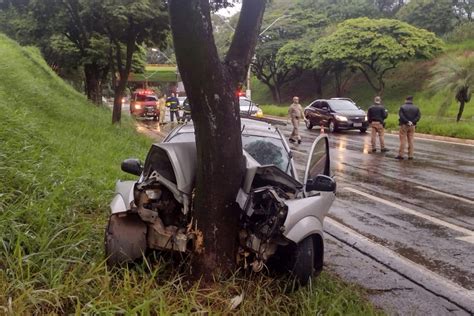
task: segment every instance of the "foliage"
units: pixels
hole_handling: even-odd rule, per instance
[[[440,113],[444,114],[447,108],[451,103],[451,99],[454,98],[459,104],[459,109],[456,120],[458,123],[461,118],[463,113],[465,103],[469,103],[474,87],[474,53],[470,52],[462,56],[453,57],[453,56],[447,56],[438,61],[437,65],[431,69],[432,79],[429,85],[430,89],[435,92],[442,92],[445,96],[445,100],[440,106]]]
[[[400,62],[416,58],[431,58],[442,49],[442,42],[431,33],[425,30],[414,27],[406,23],[395,20],[384,19],[374,20],[366,18],[360,18],[346,21],[339,25],[334,33],[319,40],[314,46],[313,57],[316,68],[323,64],[340,65],[344,67],[353,67],[361,71],[376,92],[383,93],[385,84],[384,79],[386,72],[397,67]]]
[[[451,32],[445,34],[445,38],[448,42],[457,43],[463,42],[469,40],[473,40],[474,38],[474,22],[470,21],[472,22],[467,22],[460,24],[454,28]]]
[[[462,21],[466,21],[473,22],[474,20],[474,2],[471,0],[453,0],[454,11],[458,20]]]
[[[309,68],[310,62],[309,50],[311,49],[310,41],[319,36],[328,23],[326,17],[309,10],[304,10],[297,7],[288,8],[286,13],[282,13],[281,8],[270,6],[265,17],[265,24],[270,26],[276,20],[275,24],[269,28],[265,28],[265,32],[261,37],[256,52],[256,57],[252,65],[252,69],[257,78],[269,87],[272,92],[274,101],[280,103],[282,98],[280,96],[282,87],[287,83],[293,80],[300,75],[302,71]]]
[[[440,35],[444,34],[452,30],[456,22],[456,18],[454,13],[453,2],[452,0],[410,0],[397,14],[397,18],[415,26],[426,29]]]

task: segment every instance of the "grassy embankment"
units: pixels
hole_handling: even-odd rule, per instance
[[[387,123],[387,129],[398,129],[398,109],[407,95],[414,95],[416,104],[420,107],[422,114],[422,119],[417,127],[417,132],[439,135],[470,139],[474,139],[474,100],[466,104],[462,120],[458,123],[454,122],[458,109],[458,104],[453,100],[447,112],[443,116],[438,115],[439,105],[443,103],[444,97],[441,93],[435,94],[429,93],[426,87],[430,75],[429,70],[437,61],[414,61],[401,64],[398,68],[387,75],[384,102],[390,113]],[[264,113],[270,115],[287,116],[287,104],[280,106],[271,104],[271,95],[265,85],[254,80],[252,93],[254,100],[262,105]],[[353,79],[348,87],[347,96],[356,101],[363,109],[367,109],[370,105],[375,94],[362,76],[358,76]],[[294,83],[294,87],[289,86],[284,89],[285,101],[290,100],[292,95],[300,93],[308,95],[302,102],[305,106],[317,97],[308,92],[313,88],[306,82]],[[458,54],[468,51],[474,51],[474,39],[460,43],[447,45],[446,53]],[[334,88],[328,85],[324,90],[326,97],[332,97]]]
[[[211,288],[201,289],[198,284],[189,283],[167,262],[145,264],[134,269],[107,269],[104,264],[103,249],[104,228],[108,213],[108,205],[116,179],[127,177],[119,169],[120,162],[127,157],[144,157],[152,140],[135,132],[131,121],[126,118],[120,127],[112,126],[110,110],[95,107],[50,71],[35,49],[23,48],[0,34],[0,144],[0,314],[22,315],[29,314],[58,314],[105,313],[150,314],[200,313],[206,311],[214,314],[227,313],[229,299],[244,291],[246,297],[237,312],[244,314],[352,314],[369,315],[378,313],[363,299],[358,288],[342,283],[326,272],[311,286],[291,294],[285,294],[285,282],[259,275],[246,278],[238,275]]]

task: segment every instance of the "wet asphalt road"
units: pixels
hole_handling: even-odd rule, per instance
[[[370,133],[364,134],[354,131],[330,134],[332,169],[338,184],[338,196],[328,216],[346,229],[361,235],[404,259],[426,269],[427,274],[433,273],[437,281],[452,283],[469,296],[463,298],[463,306],[468,306],[468,312],[474,313],[474,261],[474,146],[419,139],[415,139],[415,159],[400,161],[394,159],[398,152],[398,135],[386,135],[385,142],[390,151],[385,154],[371,152]],[[301,175],[311,143],[319,134],[319,130],[307,130],[302,128],[303,144],[291,146]],[[287,137],[290,131],[288,127],[283,127]],[[446,312],[456,310],[447,308]]]
[[[332,169],[338,183],[338,196],[329,213],[329,220],[336,225],[325,225],[328,236],[326,261],[330,268],[345,278],[375,291],[371,298],[376,304],[393,314],[474,314],[474,146],[419,139],[415,139],[415,159],[400,161],[394,159],[398,151],[398,136],[386,134],[385,141],[390,153],[370,153],[370,133],[362,134],[356,131],[348,131],[330,135]],[[299,145],[291,145],[298,171],[302,178],[307,155],[312,142],[319,134],[319,129],[307,130],[302,126],[301,133],[303,142]],[[170,126],[160,129],[156,123],[143,120],[139,128],[147,132],[166,134]],[[357,248],[353,235],[358,235],[367,239],[368,245],[362,250]],[[280,128],[288,138],[291,131],[290,126]],[[347,231],[351,233],[345,239],[341,237]],[[378,255],[373,249],[380,247]],[[385,289],[395,289],[396,293]],[[458,291],[460,295],[451,294]],[[386,298],[388,291],[391,296]]]

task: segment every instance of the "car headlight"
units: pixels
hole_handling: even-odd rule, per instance
[[[263,117],[263,111],[260,109],[258,109],[256,115],[258,117]]]
[[[368,119],[367,114],[365,117],[365,121],[369,120]]]
[[[138,104],[137,104],[133,107],[136,109],[142,109],[142,105]]]
[[[335,115],[335,119],[339,121],[346,121],[348,120],[347,117],[338,115]]]

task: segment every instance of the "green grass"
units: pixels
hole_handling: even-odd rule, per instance
[[[111,111],[91,105],[85,98],[52,73],[35,49],[23,48],[0,34],[0,144],[0,314],[21,315],[42,314],[186,314],[207,312],[213,314],[229,314],[228,304],[231,298],[243,292],[246,297],[237,311],[242,314],[284,314],[369,315],[380,314],[364,298],[359,288],[344,283],[325,272],[311,286],[292,293],[286,291],[290,283],[261,275],[244,276],[240,273],[209,288],[186,280],[169,261],[156,261],[143,264],[133,269],[108,269],[104,263],[103,246],[104,229],[108,215],[108,204],[112,197],[115,179],[127,177],[119,169],[120,162],[127,157],[144,157],[151,143],[150,139],[135,132],[131,121],[125,118],[121,126],[111,126]]]

